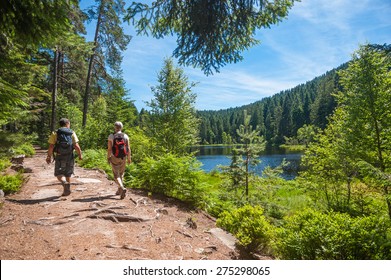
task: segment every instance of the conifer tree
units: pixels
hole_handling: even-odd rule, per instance
[[[175,67],[172,59],[165,59],[163,68],[158,75],[158,85],[151,88],[155,98],[146,104],[152,109],[148,120],[147,131],[150,136],[156,140],[158,149],[164,153],[170,152],[176,155],[185,155],[189,146],[196,144],[198,140],[197,136],[199,123],[194,106],[196,95],[190,90],[196,85],[189,82],[182,69]]]
[[[247,114],[246,109],[243,114],[244,122],[237,131],[240,141],[240,147],[234,148],[233,153],[231,165],[229,169],[229,173],[234,186],[240,187],[241,183],[244,188],[246,198],[248,201],[249,193],[249,178],[253,173],[252,169],[260,162],[259,158],[259,154],[265,149],[265,143],[264,139],[260,135],[260,130],[259,126],[254,129],[250,124],[251,116]]]
[[[125,50],[131,38],[129,35],[125,35],[122,27],[120,17],[124,12],[124,2],[120,0],[96,0],[98,6],[89,11],[90,16],[97,21],[94,38],[94,48],[90,57],[83,103],[83,126],[85,126],[87,121],[88,106],[90,101],[91,83],[94,73],[97,79],[105,76],[108,77],[110,71],[118,77],[122,74],[120,67],[122,60],[121,52]],[[96,67],[99,71],[94,70]]]

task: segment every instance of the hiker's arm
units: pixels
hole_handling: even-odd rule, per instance
[[[82,152],[80,147],[78,143],[75,143],[74,147],[75,149],[78,154],[80,160],[82,160]]]
[[[112,147],[112,141],[108,140],[107,155],[107,160],[109,164],[112,162],[110,162]]]
[[[54,144],[49,144],[49,145],[46,161],[49,165],[50,164],[52,160],[52,157],[54,148]]]

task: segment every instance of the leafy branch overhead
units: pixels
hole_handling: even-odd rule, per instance
[[[207,75],[212,74],[228,63],[235,63],[243,59],[241,53],[260,42],[255,38],[255,30],[268,27],[279,22],[288,15],[289,10],[297,0],[217,0],[213,1],[207,0],[186,1],[166,0],[157,0],[150,5],[139,2],[133,2],[128,9],[125,19],[136,27],[138,34],[151,35],[156,38],[163,38],[170,35],[177,35],[177,47],[173,53],[181,65],[200,67]]]

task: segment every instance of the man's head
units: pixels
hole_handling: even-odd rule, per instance
[[[122,130],[123,126],[123,124],[121,122],[117,121],[118,122],[115,122],[114,126],[116,132],[117,130],[117,132]]]
[[[70,126],[70,122],[69,120],[65,118],[61,118],[59,122],[60,126],[63,127],[68,127]]]

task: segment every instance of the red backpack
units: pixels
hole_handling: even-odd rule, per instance
[[[116,134],[114,134],[114,136],[112,148],[112,152],[115,157],[120,158],[124,158],[129,152],[129,148],[124,137],[124,134],[120,133]]]

